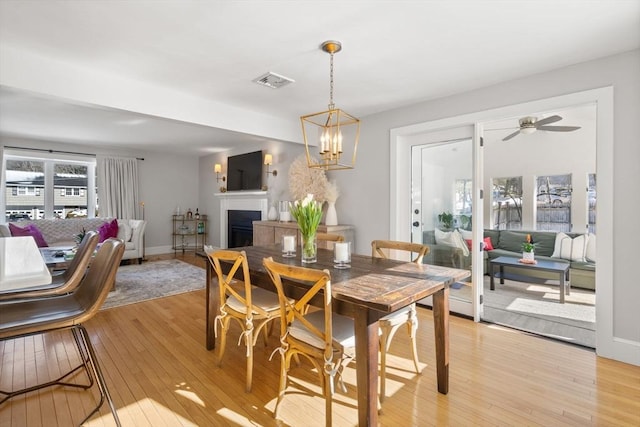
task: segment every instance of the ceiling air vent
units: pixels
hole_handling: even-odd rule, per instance
[[[269,72],[253,80],[255,83],[269,87],[275,89],[277,89],[289,84],[295,82],[294,80],[278,74],[271,72]]]

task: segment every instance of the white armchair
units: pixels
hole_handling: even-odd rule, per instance
[[[118,238],[123,240],[125,243],[125,249],[122,260],[137,259],[138,263],[141,264],[144,253],[144,233],[146,225],[146,220],[122,219],[118,219]]]

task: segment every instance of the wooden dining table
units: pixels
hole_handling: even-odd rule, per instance
[[[331,275],[334,311],[352,317],[355,325],[358,422],[360,426],[377,425],[378,362],[379,339],[378,319],[426,297],[432,296],[436,357],[437,384],[438,392],[448,394],[449,363],[449,284],[468,278],[470,271],[431,265],[352,254],[350,269],[334,269],[333,251],[318,248],[317,263],[302,264],[299,258],[283,258],[280,245],[233,248],[246,251],[252,284],[276,292],[275,288],[263,264],[263,259],[269,257],[280,263],[303,266],[316,269],[328,269]],[[219,291],[211,263],[207,261],[206,288],[206,349],[215,349],[214,321],[219,309]],[[306,292],[304,284],[291,281],[285,283],[285,292],[293,298]],[[207,256],[203,251],[200,256]]]

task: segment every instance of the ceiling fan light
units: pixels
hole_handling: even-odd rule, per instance
[[[536,130],[536,128],[534,127],[523,127],[520,132],[524,134],[531,134],[535,132]]]

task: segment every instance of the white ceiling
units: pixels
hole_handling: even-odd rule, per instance
[[[358,117],[478,88],[630,50],[640,48],[640,0],[536,0],[360,1],[107,1],[22,1],[4,0],[0,2],[0,61],[5,48],[89,69],[95,69],[255,113],[290,118],[327,109],[328,97],[329,56],[318,49],[324,40],[341,40],[344,50],[335,56],[335,105]],[[0,70],[0,134],[66,142],[174,151],[179,140],[179,151],[203,154],[261,138],[210,127],[75,102],[31,92],[27,87],[7,87]],[[251,81],[269,70],[296,80],[278,91],[257,85]],[[47,70],[37,70],[46,79]]]

